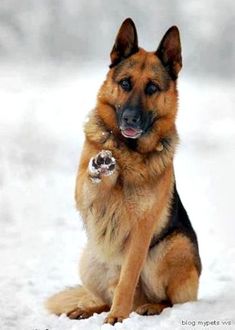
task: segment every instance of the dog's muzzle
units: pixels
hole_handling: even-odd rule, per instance
[[[120,122],[120,129],[123,136],[127,138],[136,139],[140,137],[143,132],[142,125],[142,115],[140,110],[135,108],[136,109],[131,108],[127,108],[125,109],[124,109],[120,117],[119,124]]]

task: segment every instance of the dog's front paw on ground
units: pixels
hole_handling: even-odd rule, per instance
[[[123,321],[125,317],[117,316],[115,316],[111,314],[110,314],[105,318],[104,323],[113,325],[118,322],[122,322]]]
[[[111,151],[106,150],[102,150],[101,152],[96,155],[96,156],[91,158],[89,164],[88,168],[91,178],[94,182],[98,182],[100,181],[102,176],[109,176],[113,174],[116,168],[116,161],[114,157],[112,155]]]

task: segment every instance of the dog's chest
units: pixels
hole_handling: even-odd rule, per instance
[[[138,220],[145,216],[147,212],[151,209],[154,203],[154,196],[148,190],[129,186],[125,187],[118,193],[114,191],[109,194],[105,199],[101,197],[96,199],[90,206],[87,213],[86,225],[89,241],[92,241],[101,257],[107,260],[113,259],[113,260],[121,258],[125,252],[131,234],[131,230]]]

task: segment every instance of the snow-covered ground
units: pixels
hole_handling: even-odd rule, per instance
[[[93,68],[80,70],[57,67],[1,67],[0,86],[0,227],[0,330],[56,330],[79,329],[83,330],[112,329],[109,325],[102,325],[106,313],[95,315],[88,320],[72,321],[64,316],[58,317],[49,314],[44,310],[43,302],[47,296],[67,286],[76,285],[79,280],[77,272],[78,259],[86,239],[79,216],[75,210],[73,196],[76,171],[83,140],[82,125],[87,112],[94,106],[96,93],[106,70],[105,65],[100,65],[101,69],[92,76]],[[235,329],[235,239],[235,206],[234,197],[235,175],[235,141],[234,82],[194,80],[182,75],[179,85],[180,93],[180,107],[178,122],[181,143],[176,156],[175,165],[178,189],[198,235],[203,267],[200,285],[199,301],[176,306],[166,310],[159,316],[142,317],[134,313],[121,324],[116,324],[115,329],[188,329]]]

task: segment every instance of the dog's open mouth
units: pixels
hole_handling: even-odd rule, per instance
[[[121,132],[124,137],[129,138],[136,139],[140,137],[143,131],[141,129],[133,128],[124,128],[126,129],[121,129]]]

